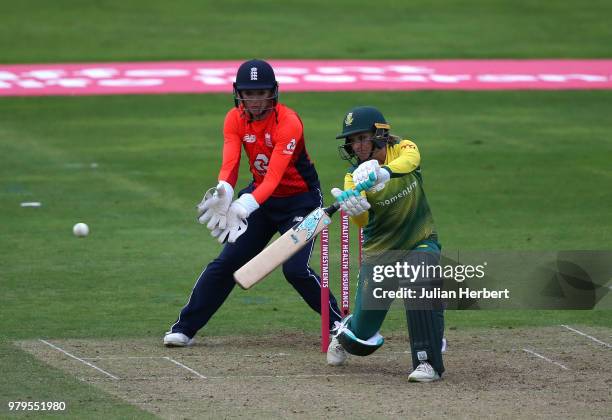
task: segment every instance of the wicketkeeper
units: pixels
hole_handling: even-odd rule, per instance
[[[234,287],[233,273],[261,251],[276,233],[284,233],[323,202],[318,176],[306,150],[302,122],[295,111],[278,102],[278,86],[273,69],[266,61],[250,59],[239,67],[234,85],[234,107],[226,114],[223,132],[223,158],[217,186],[207,192],[198,207],[198,218],[224,246],[219,256],[205,267],[197,280],[187,303],[163,340],[165,346],[185,346],[193,343],[193,338],[224,302]],[[283,274],[311,308],[320,314],[320,278],[308,265],[313,247],[313,242],[302,249],[283,264]],[[237,180],[242,147],[246,153],[253,179],[249,185],[238,193],[238,198],[234,199],[234,187]],[[330,293],[330,327],[341,318],[335,298]]]
[[[369,190],[358,195],[343,195],[342,190],[334,188],[331,193],[341,201],[341,208],[351,216],[351,220],[363,229],[364,235],[363,251],[367,261],[368,255],[381,255],[389,253],[405,255],[405,261],[415,266],[423,265],[436,266],[439,262],[441,248],[435,228],[431,211],[425,196],[420,168],[420,153],[414,142],[391,135],[389,125],[380,111],[372,106],[355,107],[344,116],[341,134],[336,137],[345,141],[339,148],[341,157],[351,163],[351,168],[345,176],[344,188],[348,189],[365,180],[373,173],[376,178],[375,185]],[[354,313],[343,320],[340,327],[335,329],[335,334],[328,348],[327,360],[330,365],[342,365],[347,357],[346,352],[362,356],[372,353],[384,343],[379,331],[393,299],[380,299],[375,302],[372,291],[380,285],[367,276],[372,273],[364,264],[360,270]],[[409,381],[426,382],[438,380],[444,371],[442,352],[444,324],[444,314],[440,301],[428,301],[425,307],[421,307],[406,299],[405,304],[413,366],[413,371],[409,377]],[[430,279],[418,278],[415,283],[427,284]]]

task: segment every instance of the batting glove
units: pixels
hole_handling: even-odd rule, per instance
[[[258,209],[259,205],[252,194],[244,194],[229,206],[227,213],[227,222],[225,228],[218,227],[212,231],[212,236],[216,238],[221,243],[227,242],[234,243],[238,237],[245,233],[248,227],[247,219],[251,213]]]
[[[208,229],[213,230],[218,227],[225,230],[226,224],[226,216],[232,200],[234,191],[231,185],[224,181],[219,181],[218,185],[214,188],[209,189],[205,194],[201,202],[197,205],[198,217],[198,222],[201,224],[206,224]]]
[[[333,188],[330,193],[339,201],[341,209],[350,216],[356,216],[363,213],[368,211],[371,206],[365,197],[358,193],[350,194],[347,198],[341,189],[337,188]]]
[[[386,169],[382,168],[376,159],[372,159],[359,165],[352,174],[354,183],[357,184],[368,180],[372,172],[376,178],[374,184],[368,191],[371,192],[379,191],[383,189],[386,183],[390,178],[390,173]]]

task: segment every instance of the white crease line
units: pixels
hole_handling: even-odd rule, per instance
[[[612,345],[602,341],[596,338],[591,336],[571,327],[562,324],[561,326],[576,333],[586,337],[609,348],[612,348]]]
[[[254,375],[214,376],[202,377],[202,379],[211,380],[226,380],[259,379],[298,379],[321,378],[350,377],[370,377],[374,376],[393,377],[405,377],[405,375],[401,373],[356,373],[354,374],[307,374],[285,375]],[[146,377],[132,377],[124,378],[125,381],[158,381],[161,379],[176,379],[176,376],[167,376]],[[100,378],[83,377],[84,380],[95,380]]]
[[[567,367],[560,363],[554,361],[544,356],[539,354],[534,351],[525,348],[521,349],[526,352],[530,353],[544,360],[554,364],[566,370],[570,370]]]
[[[167,356],[165,356],[164,359],[168,360],[177,365],[184,368],[189,371],[193,373],[197,376],[203,379],[207,379],[207,377],[194,370],[183,364]]]
[[[119,360],[140,359],[163,359],[166,357],[162,356],[100,356],[98,357],[85,357],[81,359],[86,360]]]
[[[92,364],[76,356],[75,356],[59,347],[52,344],[42,339],[39,339],[41,342],[63,353],[68,356],[77,360],[99,371],[112,378],[113,379],[118,380],[119,378]]]
[[[108,356],[84,357],[83,360],[114,360],[137,359],[163,359],[167,356],[116,356],[110,355]],[[249,354],[227,353],[223,353],[224,356],[254,357],[267,357],[265,358],[278,357],[291,356],[291,354],[285,353],[261,354]],[[207,356],[194,354],[192,355],[181,355],[182,358],[204,358]]]
[[[81,359],[93,361],[97,360],[119,360],[142,359],[146,360],[159,359],[167,359],[167,356],[98,356],[94,357],[84,357]],[[289,354],[281,353],[276,354],[261,355],[239,354],[234,354],[242,357],[267,357],[265,358],[280,356],[289,356]],[[373,355],[367,356],[370,358],[386,358],[390,357],[390,354],[410,354],[410,351],[398,351],[396,352],[387,352],[387,355]],[[208,356],[202,355],[180,355],[183,359],[187,358],[196,359],[204,359]]]
[[[338,377],[361,376],[375,376],[371,374],[296,374],[294,375],[255,375],[233,376],[226,376],[212,377],[209,379],[228,379],[251,378],[307,378],[330,377]]]

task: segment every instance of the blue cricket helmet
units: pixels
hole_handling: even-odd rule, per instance
[[[233,92],[235,105],[238,106],[240,99],[240,91],[247,90],[272,90],[273,94],[272,98],[276,104],[278,100],[278,85],[273,68],[270,64],[263,60],[257,59],[252,59],[241,64],[237,72],[236,79],[233,85]]]
[[[270,64],[263,60],[254,59],[244,62],[238,69],[235,82],[233,85],[234,89],[238,90],[259,89],[276,89],[278,85],[275,76],[274,71]]]

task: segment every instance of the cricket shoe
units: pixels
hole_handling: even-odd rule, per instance
[[[174,333],[170,331],[165,334],[163,341],[164,345],[168,347],[184,347],[193,345],[195,342],[195,338],[190,338],[184,334],[179,332]]]
[[[409,382],[431,382],[436,381],[440,379],[439,375],[429,363],[425,362],[421,362],[419,366],[409,375]]]
[[[331,341],[328,347],[327,354],[327,361],[328,365],[335,366],[339,366],[343,365],[346,361],[348,356],[346,351],[338,341],[336,337],[334,336]]]

